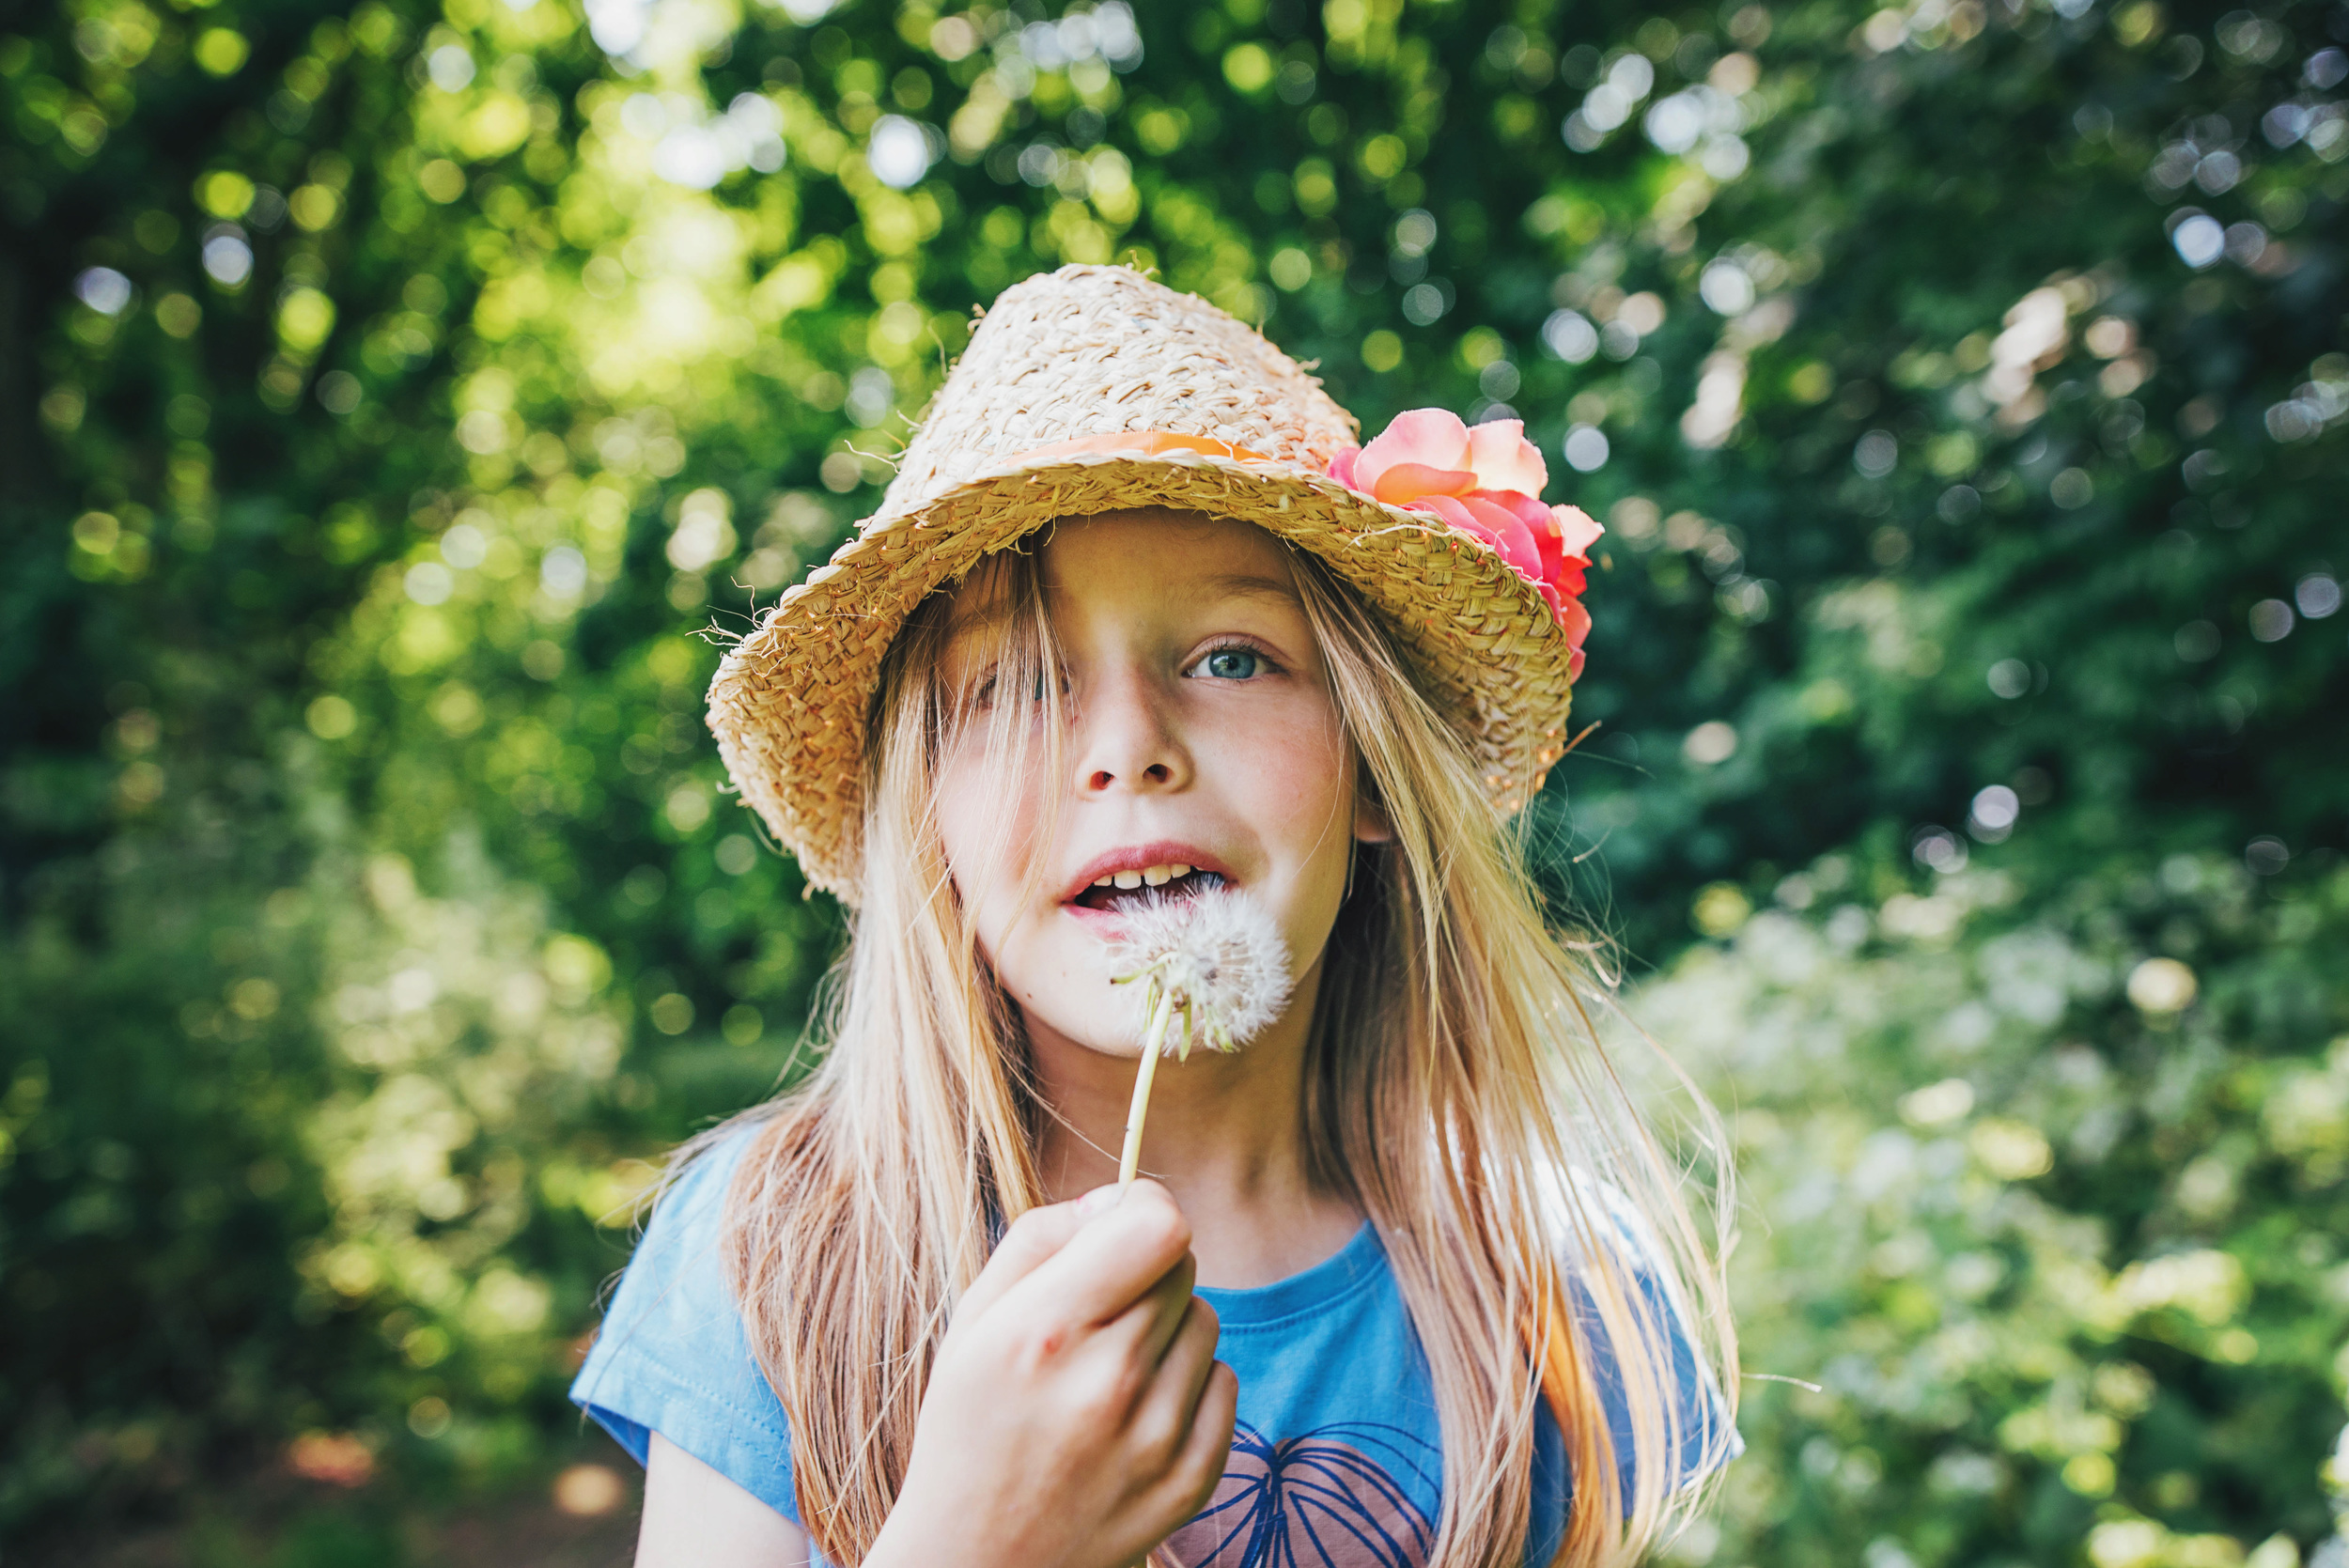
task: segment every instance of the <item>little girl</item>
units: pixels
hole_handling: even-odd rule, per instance
[[[1588,618],[1578,602],[1595,523],[1538,500],[1547,473],[1518,426],[1420,410],[1360,450],[1351,421],[1298,365],[1230,317],[1122,269],[1074,266],[1010,288],[976,330],[875,518],[730,652],[711,690],[710,722],[735,783],[810,877],[858,910],[806,1081],[691,1144],[676,1165],[572,1395],[648,1467],[639,1564],[1000,1568],[1591,1565],[1638,1559],[1688,1515],[1703,1480],[1734,1455],[1735,1346],[1717,1276],[1670,1164],[1604,1055],[1585,1010],[1603,991],[1547,924],[1507,825],[1558,759]],[[1125,911],[1223,889],[1273,919],[1296,982],[1277,1018],[1232,1054],[1195,1050],[1158,1073],[1142,1182],[1111,1186],[1141,1040],[1109,953]]]

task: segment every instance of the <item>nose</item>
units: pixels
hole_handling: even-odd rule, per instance
[[[1191,781],[1191,762],[1172,720],[1167,699],[1141,671],[1126,671],[1097,676],[1079,706],[1075,727],[1078,794],[1091,800],[1118,794],[1157,794],[1180,790]]]

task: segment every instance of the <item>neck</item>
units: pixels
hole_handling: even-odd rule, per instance
[[[1228,1054],[1195,1047],[1187,1060],[1161,1059],[1154,1080],[1142,1152],[1141,1172],[1169,1188],[1192,1226],[1200,1285],[1247,1287],[1273,1282],[1323,1260],[1344,1246],[1362,1218],[1351,1200],[1315,1185],[1305,1159],[1303,1124],[1304,1076],[1318,965],[1300,981],[1286,1013],[1246,1047]],[[1037,1088],[1048,1110],[1037,1156],[1048,1201],[1061,1202],[1114,1180],[1137,1065],[1134,1057],[1109,1054],[1053,1032],[1030,1019],[1029,1033]]]

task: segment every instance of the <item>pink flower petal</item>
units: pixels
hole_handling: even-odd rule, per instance
[[[1522,492],[1479,489],[1470,491],[1467,498],[1507,512],[1525,527],[1536,546],[1540,567],[1530,575],[1544,579],[1550,575],[1562,554],[1561,536],[1548,507]]]
[[[1590,546],[1605,533],[1604,527],[1579,508],[1572,505],[1560,505],[1551,509],[1562,531],[1564,549],[1566,554],[1587,556]]]
[[[1566,568],[1567,558],[1563,552],[1562,536],[1555,520],[1546,514],[1540,521],[1531,525],[1541,554],[1543,566],[1541,576],[1546,581],[1555,581]]]
[[[1583,645],[1592,621],[1579,598],[1585,587],[1589,550],[1605,530],[1583,511],[1572,505],[1546,506],[1537,499],[1548,477],[1539,450],[1524,439],[1521,421],[1494,421],[1471,429],[1445,410],[1424,408],[1401,414],[1366,447],[1338,453],[1328,470],[1339,482],[1384,502],[1438,518],[1454,530],[1491,549],[1530,582],[1550,611],[1569,644],[1569,680],[1579,678],[1585,664]]]
[[[1408,463],[1440,472],[1469,469],[1470,430],[1460,419],[1446,410],[1431,408],[1408,411],[1396,416],[1385,430],[1361,450],[1357,468],[1359,487],[1379,495],[1379,479],[1391,467]],[[1473,479],[1459,489],[1473,488]]]
[[[1559,621],[1569,646],[1576,654],[1574,669],[1579,675],[1582,645],[1591,629],[1592,622],[1589,613],[1578,598],[1567,598],[1563,608],[1559,614]]]
[[[1412,503],[1408,509],[1430,513],[1440,518],[1453,529],[1507,559],[1509,551],[1508,543],[1486,517],[1481,517],[1460,499],[1448,496],[1427,496]]]
[[[1408,504],[1407,509],[1431,514],[1442,519],[1448,525],[1467,532],[1498,547],[1497,538],[1456,497],[1437,494],[1418,497]]]
[[[1479,488],[1499,490],[1517,490],[1537,498],[1547,484],[1547,466],[1538,448],[1524,439],[1521,420],[1494,420],[1473,427],[1468,433],[1470,466],[1477,474]]]
[[[1492,535],[1502,556],[1518,572],[1531,580],[1539,581],[1544,573],[1541,552],[1534,536],[1523,521],[1507,508],[1471,495],[1461,499],[1460,504]]]
[[[1529,530],[1506,510],[1473,499],[1439,495],[1418,498],[1408,508],[1438,516],[1452,527],[1493,550],[1518,574],[1537,582],[1540,579],[1538,548]]]
[[[1405,505],[1429,495],[1459,495],[1474,486],[1475,474],[1464,469],[1439,469],[1413,462],[1401,462],[1384,469],[1371,482],[1371,493],[1379,501],[1392,505]],[[1358,466],[1358,475],[1366,471],[1367,463]]]

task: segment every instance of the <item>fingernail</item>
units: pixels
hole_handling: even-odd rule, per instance
[[[1120,1198],[1123,1188],[1115,1184],[1096,1188],[1078,1201],[1077,1211],[1080,1218],[1090,1219],[1112,1207]]]

